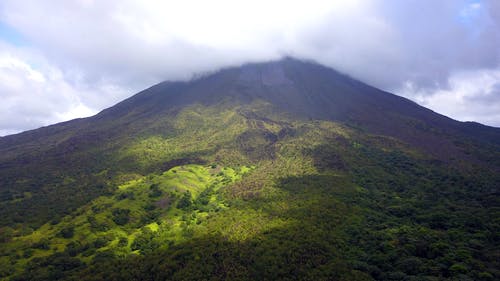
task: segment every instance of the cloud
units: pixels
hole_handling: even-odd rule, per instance
[[[457,119],[463,121],[478,121],[498,127],[500,127],[500,70],[477,70],[473,71],[463,71],[452,74],[447,82],[449,88],[436,90],[426,89],[416,89],[412,83],[408,82],[401,91],[400,94],[404,96],[409,96],[422,105],[439,112],[448,116],[453,116]]]
[[[117,94],[112,86],[100,84],[96,86],[97,91],[80,85],[75,80],[73,84],[58,68],[51,65],[28,49],[18,50],[13,50],[4,44],[0,44],[0,91],[2,99],[0,106],[0,135],[9,134],[79,117],[90,116],[98,112],[95,108],[107,106],[99,100],[99,95],[106,95],[108,102],[114,95],[116,102],[124,93],[120,92]]]
[[[211,71],[224,66],[240,64],[244,62],[274,59],[286,54],[313,59],[347,73],[372,85],[424,102],[423,95],[429,103],[432,96],[444,95],[458,97],[459,93],[454,91],[453,76],[460,72],[479,73],[499,70],[500,46],[500,3],[494,0],[391,1],[373,0],[332,1],[314,0],[306,1],[233,1],[225,0],[203,1],[160,1],[148,0],[96,1],[90,0],[68,1],[28,1],[5,0],[0,3],[0,21],[19,34],[30,53],[35,54],[42,63],[34,62],[26,52],[17,52],[20,47],[5,42],[0,47],[0,56],[10,55],[44,77],[43,85],[47,96],[62,97],[57,103],[33,109],[32,120],[17,128],[21,130],[71,117],[60,112],[69,112],[80,105],[94,113],[146,87],[163,80],[187,79],[195,73]],[[491,124],[498,124],[494,115],[485,116],[480,106],[470,108],[467,114],[436,105],[435,110],[459,118],[466,118]],[[38,82],[28,78],[30,71],[18,71],[16,75],[3,73],[2,75],[12,80],[21,79],[28,81],[26,89],[17,88],[17,101],[33,99],[31,94],[20,94],[34,91]],[[23,107],[11,102],[10,117],[3,114],[1,118],[7,120],[23,112]],[[475,105],[474,96],[480,97],[483,93],[473,92],[470,103]],[[49,109],[59,113],[44,117]],[[10,94],[0,92],[1,96],[13,95],[12,88]],[[500,103],[494,96],[492,104]]]
[[[0,56],[0,91],[2,94],[2,102],[0,105],[0,111],[3,113],[0,117],[0,127],[5,132],[29,129],[35,127],[37,127],[60,120],[60,117],[74,117],[71,113],[73,110],[78,108],[83,115],[90,115],[96,112],[84,107],[77,97],[75,90],[62,79],[59,73],[51,69],[47,70],[45,74],[32,68],[29,64],[15,57],[4,54]]]

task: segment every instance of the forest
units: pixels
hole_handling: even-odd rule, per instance
[[[3,217],[0,259],[2,276],[11,280],[343,280],[494,280],[498,273],[499,217],[498,196],[490,191],[500,180],[498,175],[473,166],[455,168],[429,157],[394,139],[371,136],[359,131],[330,122],[311,122],[280,123],[251,119],[236,135],[232,152],[221,148],[214,154],[181,152],[199,157],[176,162],[177,166],[161,171],[162,164],[148,167],[153,172],[141,175],[138,170],[115,176],[115,187],[110,180],[103,183],[80,183],[91,187],[84,192],[96,192],[97,196],[78,207],[67,208],[66,215],[44,222],[45,214],[24,218],[27,223],[16,222],[16,217]],[[164,160],[176,154],[177,138],[156,136],[139,140],[122,152],[124,158],[137,157],[136,163],[164,164]],[[213,128],[203,122],[197,126],[190,125],[184,130],[201,135],[212,133]],[[236,131],[240,130],[241,122],[228,117],[225,126]],[[63,207],[82,199],[58,197]],[[4,194],[4,201],[13,204],[24,199]],[[186,118],[203,111],[199,108],[186,113]],[[77,180],[67,180],[69,189]],[[186,141],[184,148],[195,148]],[[179,141],[186,139],[180,133]],[[58,189],[59,196],[66,194]],[[185,123],[180,117],[176,122]]]

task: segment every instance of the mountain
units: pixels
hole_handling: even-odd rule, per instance
[[[469,122],[459,122],[436,113],[404,98],[382,91],[314,62],[286,58],[276,61],[250,64],[224,69],[189,81],[160,83],[92,116],[0,138],[0,277],[12,280],[423,280],[494,280],[500,277],[499,238],[500,129]]]

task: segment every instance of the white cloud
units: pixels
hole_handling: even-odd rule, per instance
[[[61,71],[28,50],[9,50],[9,46],[2,44],[0,48],[0,91],[2,99],[0,106],[0,134],[8,134],[51,124],[65,120],[81,117],[90,116],[97,113],[96,104],[92,104],[92,98],[97,99],[102,95],[106,95],[108,100],[118,91],[111,86],[98,86],[98,91],[92,92],[87,88],[77,84],[71,84]],[[122,98],[124,90],[118,95]]]
[[[456,119],[463,121],[474,121],[493,126],[500,127],[500,70],[478,70],[474,71],[464,71],[455,73],[449,78],[448,83],[449,87],[445,89],[431,90],[416,89],[409,80],[406,84],[404,88],[398,93],[404,96],[410,97],[425,106],[447,116],[452,116]]]

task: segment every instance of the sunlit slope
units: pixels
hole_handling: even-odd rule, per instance
[[[138,177],[121,185],[111,194],[99,197],[59,220],[54,220],[29,233],[20,233],[10,240],[1,253],[18,253],[20,258],[13,267],[5,256],[1,260],[3,270],[22,270],[27,263],[62,252],[72,257],[75,262],[88,262],[108,255],[125,257],[129,255],[149,253],[158,248],[166,247],[187,240],[195,233],[199,235],[208,231],[202,222],[209,219],[217,213],[228,209],[228,203],[222,196],[219,189],[241,179],[243,175],[253,169],[245,166],[234,168],[216,166],[185,165],[175,167],[160,174],[152,174],[145,177]]]

